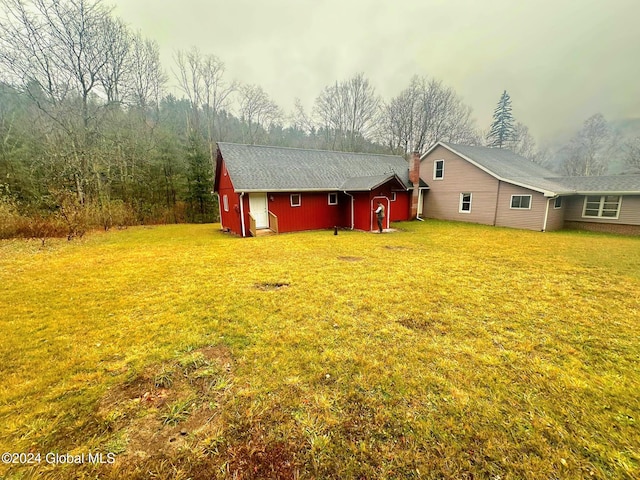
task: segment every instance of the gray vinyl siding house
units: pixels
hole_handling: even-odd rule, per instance
[[[420,158],[420,177],[428,183],[430,189],[422,195],[421,216],[428,218],[451,220],[542,231],[558,230],[566,227],[625,233],[640,234],[640,175],[624,175],[604,177],[563,177],[507,150],[438,142]]]

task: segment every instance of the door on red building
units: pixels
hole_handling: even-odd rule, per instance
[[[267,202],[267,193],[249,193],[249,206],[251,215],[254,217],[256,224],[256,229],[263,229],[269,227],[268,211]]]
[[[382,204],[384,208],[384,213],[385,217],[383,221],[383,229],[389,229],[390,207],[390,203],[388,198],[383,196],[377,196],[372,198],[371,203],[371,230],[377,230],[378,226],[377,221],[377,216],[375,212],[378,207],[378,201]]]

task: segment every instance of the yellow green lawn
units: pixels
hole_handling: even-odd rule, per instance
[[[317,231],[241,240],[219,232],[219,225],[144,227],[89,235],[81,241],[0,241],[0,451],[41,453],[40,463],[0,465],[0,476],[25,479],[42,472],[52,478],[356,478],[628,479],[640,477],[640,238],[573,232],[542,233],[436,221],[401,223],[392,234]],[[114,453],[115,463],[62,465],[44,461],[46,453]]]

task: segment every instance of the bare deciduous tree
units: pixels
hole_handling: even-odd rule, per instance
[[[565,157],[562,165],[562,169],[565,174],[571,176],[587,176],[602,175],[608,170],[608,157],[607,153],[611,151],[612,147],[612,132],[607,122],[602,114],[599,113],[594,115],[585,121],[581,130],[575,135],[564,149]]]
[[[311,133],[315,128],[314,124],[311,118],[307,115],[300,99],[301,98],[296,97],[294,101],[294,111],[290,118],[290,122],[292,127],[301,131],[307,134]]]
[[[106,61],[99,78],[105,93],[108,104],[118,103],[122,100],[120,91],[123,86],[124,81],[131,68],[129,55],[132,45],[132,38],[125,24],[120,19],[107,17],[104,22],[102,34],[104,38]]]
[[[635,138],[628,140],[624,143],[622,148],[623,152],[623,159],[626,166],[630,172],[640,174],[640,137],[635,137]]]
[[[450,88],[443,86],[441,82],[433,79],[428,79],[415,76],[411,81],[410,85],[397,96],[384,106],[382,128],[379,136],[391,150],[398,153],[407,153],[411,151],[422,151],[440,140],[456,143],[477,143],[478,137],[473,125],[470,107],[464,105],[455,92]]]
[[[143,111],[152,104],[157,111],[167,78],[160,63],[160,57],[159,48],[157,42],[145,39],[139,34],[132,37],[132,44],[130,52],[130,60],[131,68],[127,79],[128,93],[127,97],[132,104],[140,107]]]
[[[181,89],[185,92],[192,105],[193,115],[193,129],[199,132],[201,128],[200,109],[205,113],[205,130],[211,158],[213,162],[215,150],[214,144],[216,136],[220,140],[221,130],[217,126],[217,119],[223,109],[227,108],[231,93],[236,90],[237,86],[235,82],[227,83],[224,79],[225,65],[214,55],[204,55],[195,46],[187,52],[179,51],[176,56],[176,61],[178,68],[177,78]]]
[[[100,105],[93,98],[106,95],[101,80],[108,77],[105,73],[109,62],[110,36],[106,33],[116,24],[111,21],[110,12],[99,0],[2,0],[6,15],[0,20],[0,66],[9,71],[14,83],[30,96],[34,103],[63,129],[68,137],[67,144],[71,147],[64,156],[73,164],[77,195],[80,202],[84,202],[85,188],[90,182],[90,177],[97,179],[90,170],[90,148],[95,141],[96,121]]]
[[[198,132],[200,127],[199,110],[202,104],[203,89],[203,85],[201,73],[202,55],[197,47],[193,47],[190,51],[178,51],[175,57],[175,61],[179,70],[175,75],[180,88],[187,96],[191,104],[193,113],[193,123],[192,127]]]
[[[380,100],[373,87],[363,74],[359,73],[350,79],[325,88],[316,99],[314,113],[326,135],[329,148],[352,151],[357,150],[364,139],[370,139],[373,135],[376,122],[379,112]]]
[[[252,144],[260,140],[261,129],[264,131],[268,131],[272,124],[279,122],[282,117],[281,109],[272,101],[264,90],[259,85],[242,85],[239,89],[239,112],[242,121],[246,123],[246,139]]]
[[[503,147],[530,160],[536,155],[536,148],[535,141],[531,135],[527,126],[520,122],[516,122],[512,130],[511,138],[504,142]]]

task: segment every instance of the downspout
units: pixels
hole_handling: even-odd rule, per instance
[[[494,214],[493,226],[496,226],[497,220],[498,211],[500,199],[500,192],[501,182],[502,181],[498,180],[498,184],[496,198],[496,202]]]
[[[350,194],[345,191],[343,193],[348,196],[351,197],[351,225],[350,229],[353,230],[354,228],[354,199],[353,195]]]
[[[219,193],[211,192],[216,194],[218,201],[219,213],[219,217],[222,231],[223,229],[224,231],[224,226],[222,223],[222,208],[221,197]]]
[[[420,218],[420,213],[422,202],[422,196],[423,190],[418,187],[419,188],[418,193],[418,205],[417,209],[416,220],[418,220],[424,222],[424,219]]]
[[[240,193],[240,205],[241,225],[242,236],[244,239],[245,235],[245,226],[244,215],[243,202],[243,198],[245,194],[245,192]]]
[[[545,232],[547,228],[548,215],[549,211],[549,206],[551,199],[552,198],[548,198],[547,201],[544,219],[544,222],[542,231]]]

